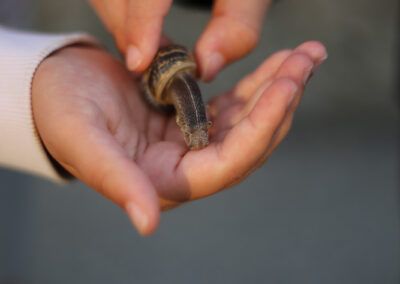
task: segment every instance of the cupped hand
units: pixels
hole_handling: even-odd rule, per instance
[[[39,67],[34,77],[32,91],[34,121],[44,145],[52,156],[70,173],[124,209],[141,234],[146,235],[154,231],[159,221],[160,209],[167,209],[187,201],[201,198],[218,192],[242,180],[265,161],[286,135],[290,127],[294,112],[299,103],[306,82],[313,71],[326,57],[325,49],[319,42],[307,42],[292,50],[285,50],[272,55],[254,72],[243,79],[230,91],[213,99],[208,106],[213,124],[211,131],[211,143],[205,149],[190,152],[185,145],[182,135],[173,117],[168,117],[153,110],[143,101],[137,83],[123,65],[104,51],[93,47],[67,47],[47,58]]]
[[[195,50],[201,76],[206,81],[210,80],[227,64],[242,57],[252,50],[257,44],[264,16],[271,0],[215,0],[211,19],[204,32],[198,40]],[[92,5],[107,28],[113,35],[120,50],[125,54],[128,68],[132,71],[141,72],[147,68],[155,55],[160,43],[164,19],[172,4],[173,0],[90,0]]]

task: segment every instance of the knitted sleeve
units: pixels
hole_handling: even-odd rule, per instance
[[[31,85],[34,74],[41,62],[54,51],[69,45],[79,43],[96,44],[95,40],[90,36],[78,33],[72,34],[45,34],[17,31],[0,26],[0,166],[23,171],[46,177],[55,181],[62,181],[63,179],[57,171],[42,145],[33,121],[31,102]]]

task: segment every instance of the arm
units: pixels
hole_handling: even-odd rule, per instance
[[[33,121],[31,102],[31,88],[32,82],[35,72],[42,61],[53,52],[63,47],[77,43],[87,43],[94,44],[94,39],[82,34],[56,35],[50,35],[22,32],[10,29],[0,26],[0,106],[0,165],[37,174],[51,179],[61,181],[61,177],[53,166],[47,155],[45,150],[42,145]]]

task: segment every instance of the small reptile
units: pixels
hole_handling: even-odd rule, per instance
[[[196,64],[192,56],[185,47],[178,45],[171,45],[160,48],[150,66],[143,75],[142,82],[144,97],[148,103],[158,110],[170,113],[175,110],[176,116],[176,122],[183,134],[187,146],[192,150],[202,149],[209,144],[208,130],[211,126],[211,122],[207,118],[206,112],[200,89],[196,81]]]

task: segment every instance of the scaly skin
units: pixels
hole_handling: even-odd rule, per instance
[[[143,78],[143,87],[146,100],[153,106],[158,109],[164,111],[170,110],[172,105],[175,108],[177,124],[181,130],[187,145],[191,150],[197,150],[206,147],[209,143],[208,134],[208,130],[211,124],[207,119],[205,108],[202,98],[201,92],[194,78],[194,74],[196,66],[188,51],[183,47],[175,45],[171,45],[160,49],[150,67],[145,74]]]

